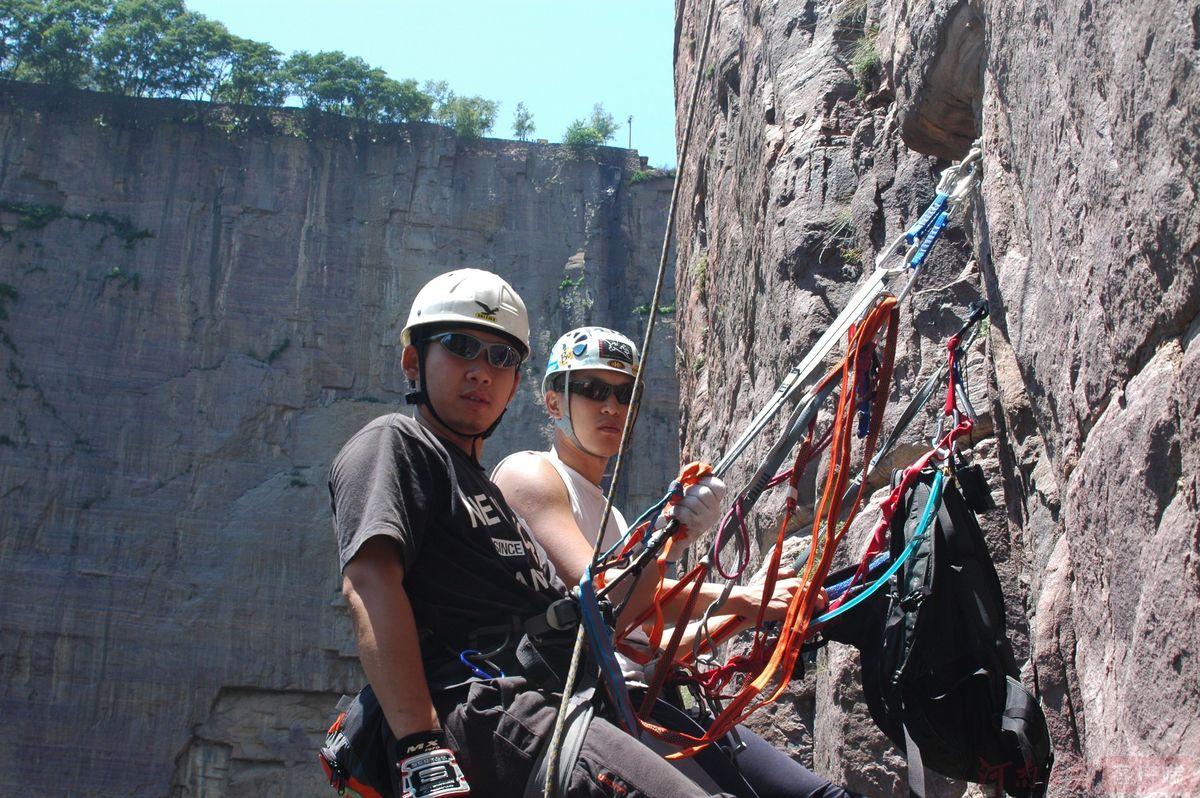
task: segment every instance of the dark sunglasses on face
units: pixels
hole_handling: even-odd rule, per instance
[[[615,396],[617,402],[622,405],[629,405],[632,401],[635,382],[614,385],[597,378],[582,378],[569,381],[570,393],[595,401],[605,401],[611,394]]]
[[[475,360],[483,350],[487,352],[487,360],[490,365],[497,368],[514,368],[522,362],[520,352],[513,346],[503,343],[484,342],[468,334],[456,332],[450,332],[432,336],[426,340],[438,342],[450,354],[466,360]]]

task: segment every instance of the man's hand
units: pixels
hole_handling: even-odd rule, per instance
[[[452,750],[447,747],[444,734],[436,729],[409,735],[394,743],[390,755],[397,772],[401,798],[436,798],[440,796],[456,796],[470,794],[470,788]]]
[[[768,598],[763,621],[781,621],[785,619],[789,605],[800,588],[801,582],[793,568],[785,566],[778,571],[773,594]],[[735,593],[745,604],[745,609],[737,611],[751,621],[756,617],[758,608],[762,601],[762,584],[754,584],[744,587],[735,589]],[[820,587],[814,608],[814,616],[821,613],[829,603],[824,589]]]
[[[677,540],[672,552],[682,554],[686,541],[714,526],[720,520],[722,513],[722,505],[726,492],[725,483],[718,477],[709,475],[683,489],[681,498],[676,504],[668,505],[660,515],[655,524],[656,529],[664,527],[673,519],[686,528],[689,534],[685,537]]]
[[[668,560],[677,561],[682,555],[691,541],[717,523],[721,517],[721,510],[726,491],[725,483],[716,476],[708,475],[696,482],[683,488],[682,495],[678,502],[667,506],[655,522],[655,530],[664,527],[673,519],[681,526],[686,528],[686,534],[677,537],[668,555]]]

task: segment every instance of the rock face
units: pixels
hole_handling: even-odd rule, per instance
[[[222,129],[188,105],[119,102],[84,94],[57,99],[6,85],[0,99],[0,596],[7,611],[0,625],[0,787],[6,795],[38,783],[85,795],[325,795],[311,758],[336,696],[361,682],[340,597],[323,485],[325,465],[354,428],[398,402],[406,386],[395,361],[402,309],[425,278],[454,265],[484,265],[508,275],[530,304],[541,352],[560,329],[590,320],[640,333],[664,220],[667,181],[630,185],[631,156],[608,149],[585,163],[538,145],[456,142],[446,131],[422,126],[368,133],[332,122],[304,131]],[[969,456],[986,467],[1000,509],[982,517],[1007,592],[1010,630],[1026,682],[1045,706],[1057,750],[1050,795],[1197,794],[1200,776],[1200,445],[1199,287],[1200,8],[1193,2],[1055,4],[1033,0],[681,0],[676,47],[678,97],[700,90],[690,152],[682,164],[677,273],[680,419],[674,417],[672,376],[657,376],[624,506],[642,505],[676,466],[673,430],[680,423],[685,458],[717,459],[837,313],[881,252],[931,200],[938,171],[980,137],[986,165],[977,201],[955,219],[906,302],[892,400],[897,405],[944,359],[944,343],[970,300],[987,297],[993,320],[965,367],[980,418]],[[854,657],[832,648],[809,670],[813,675],[759,721],[762,732],[835,780],[870,795],[906,795],[902,760],[870,723],[858,697]],[[540,440],[532,371],[489,455]],[[781,501],[769,496],[749,518],[758,549],[772,539]],[[921,451],[935,423],[926,413],[892,459],[902,464]],[[751,473],[778,421],[729,474],[735,487]],[[667,375],[676,342],[669,330],[651,355],[652,375]],[[929,795],[977,794],[968,785],[938,780]],[[867,509],[846,539],[854,547],[872,520]]]
[[[916,381],[940,362],[944,340],[970,298],[985,295],[992,308],[991,330],[969,366],[974,404],[996,435],[974,446],[1001,507],[982,518],[1006,586],[1011,631],[1025,678],[1047,710],[1057,756],[1050,794],[1194,794],[1200,787],[1200,631],[1200,521],[1199,286],[1200,6],[1182,2],[1070,4],[944,0],[919,5],[901,0],[724,0],[716,3],[710,47],[702,49],[710,2],[686,0],[679,10],[676,81],[682,99],[701,81],[692,150],[680,167],[682,214],[677,227],[684,458],[719,456],[843,305],[876,256],[931,200],[936,172],[981,137],[986,172],[974,209],[956,220],[906,305],[893,400],[907,400]],[[795,749],[824,773],[870,795],[904,794],[903,765],[856,704],[855,664],[834,651],[820,665],[815,686],[796,690],[788,739],[806,741]],[[755,527],[765,541],[779,507],[763,500]],[[732,481],[746,478],[767,446],[762,441],[743,458]],[[966,785],[944,783],[933,794],[960,795]],[[910,460],[929,425],[897,459]]]
[[[575,160],[557,147],[485,140],[463,145],[446,129],[424,125],[363,131],[343,121],[291,119],[249,130],[225,129],[200,106],[75,93],[62,97],[10,83],[0,87],[0,571],[0,794],[17,794],[34,786],[62,795],[327,795],[314,757],[339,695],[363,683],[340,590],[325,482],[327,465],[347,437],[367,420],[399,407],[407,385],[399,368],[399,334],[413,294],[429,277],[458,265],[482,266],[506,275],[530,305],[535,355],[506,420],[487,447],[486,458],[545,445],[543,416],[533,397],[550,341],[572,325],[605,324],[642,336],[660,251],[672,181],[630,182],[637,154],[608,148]],[[678,467],[673,325],[667,316],[650,356],[650,384],[621,504],[632,510],[657,497]]]

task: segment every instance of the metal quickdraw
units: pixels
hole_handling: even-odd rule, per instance
[[[939,386],[946,377],[949,367],[948,361],[943,361],[934,374],[930,376],[909,402],[895,423],[884,443],[879,446],[868,467],[857,475],[848,489],[847,496],[872,475],[883,457],[893,450],[903,434],[917,415],[928,403]],[[967,317],[960,329],[949,339],[948,347],[952,345],[954,349],[964,353],[970,349],[978,333],[980,324],[988,315],[988,303],[982,299],[971,303],[968,307]],[[960,372],[957,377],[960,387],[956,389],[965,400],[966,392],[960,388],[964,381]],[[931,446],[941,439],[940,425]],[[961,359],[961,353],[955,360],[956,368]],[[968,415],[974,420],[973,408]]]
[[[490,654],[484,653],[477,650],[469,649],[459,653],[459,661],[476,676],[482,679],[504,678],[506,674],[502,669],[489,659]],[[484,670],[481,664],[490,667],[494,672]]]
[[[821,364],[854,322],[863,317],[894,277],[911,270],[912,275],[902,291],[896,295],[897,302],[902,302],[914,284],[921,268],[948,221],[972,194],[981,173],[982,152],[977,141],[963,161],[943,171],[933,200],[915,224],[901,234],[877,256],[873,274],[859,287],[838,316],[800,362],[787,373],[772,397],[714,467],[716,476],[722,476],[783,406],[805,389]],[[799,400],[802,407],[814,398],[810,390]],[[886,265],[900,257],[899,265]]]
[[[936,385],[948,374],[946,400],[938,419],[938,431],[927,453],[904,469],[899,482],[881,506],[881,518],[874,528],[869,543],[858,568],[851,580],[851,587],[856,587],[863,582],[874,561],[886,547],[886,534],[892,518],[904,494],[913,483],[921,471],[933,462],[948,463],[953,453],[956,439],[970,431],[974,424],[974,412],[963,415],[958,408],[959,399],[966,396],[963,377],[958,365],[976,335],[979,322],[988,315],[987,302],[980,301],[971,305],[967,319],[957,333],[950,338],[947,345],[948,354],[946,362],[930,379],[910,404],[885,445],[889,447],[897,440],[902,430],[931,396]],[[826,614],[813,623],[824,623],[849,608],[849,594],[832,601]],[[951,430],[943,435],[944,420],[948,417],[952,420]]]

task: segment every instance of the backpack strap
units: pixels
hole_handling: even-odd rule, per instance
[[[575,694],[571,699],[567,714],[556,773],[557,778],[549,794],[554,795],[566,795],[570,777],[595,712],[593,687]],[[523,798],[543,798],[548,765],[548,757],[550,738],[546,737],[543,741],[537,758],[526,783]]]
[[[925,769],[919,747],[912,738],[907,724],[902,724],[905,746],[905,752],[910,798],[924,798],[926,790],[925,783]]]
[[[1021,768],[1015,775],[1017,786],[1028,790],[1029,798],[1041,798],[1045,796],[1050,773],[1053,766],[1053,747],[1050,740],[1044,714],[1036,699],[1020,682],[1008,675],[1006,679],[1006,704],[1001,720],[1001,728],[1017,749],[1013,760]],[[1038,763],[1045,763],[1040,768]]]

